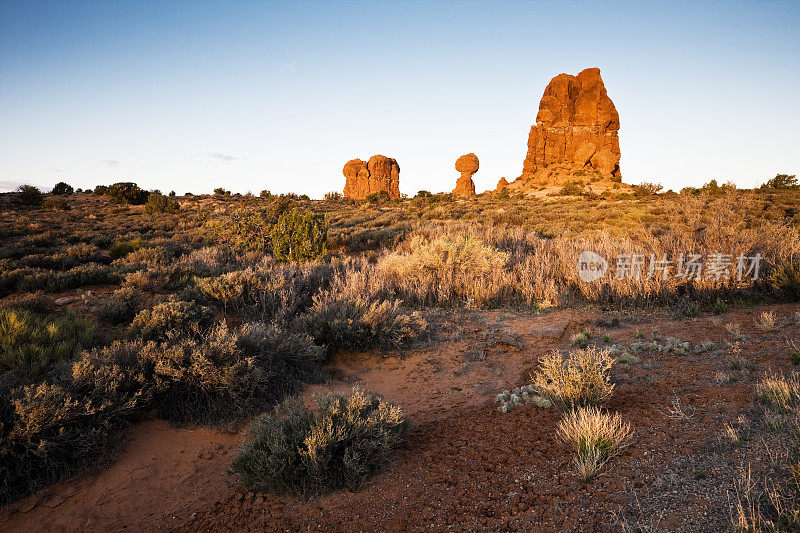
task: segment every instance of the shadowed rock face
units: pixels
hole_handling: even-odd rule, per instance
[[[366,162],[359,159],[350,160],[344,166],[343,171],[346,181],[343,193],[345,198],[362,199],[372,193],[386,191],[391,198],[400,199],[399,184],[399,166],[396,160],[382,155],[374,155]]]
[[[479,169],[479,161],[477,156],[473,153],[469,153],[458,158],[455,163],[455,170],[461,173],[461,177],[457,179],[456,186],[452,192],[455,195],[462,195],[467,196],[475,194],[475,186],[472,177]]]
[[[521,178],[526,179],[531,178],[540,170],[555,163],[568,165],[577,170],[585,169],[598,171],[605,177],[620,177],[620,150],[618,141],[619,117],[614,105],[608,96],[598,68],[587,68],[577,75],[559,74],[550,81],[540,102],[536,123],[531,129],[528,142],[528,149]]]

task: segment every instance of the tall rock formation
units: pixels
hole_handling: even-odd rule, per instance
[[[551,185],[574,178],[577,171],[588,171],[576,175],[590,174],[597,180],[620,182],[620,154],[618,131],[620,127],[619,116],[613,103],[608,96],[598,68],[588,68],[576,75],[560,74],[552,79],[545,90],[540,103],[535,125],[531,127],[528,142],[528,150],[520,180],[526,187]]]
[[[455,170],[461,173],[461,177],[457,179],[455,187],[452,192],[453,195],[471,196],[475,194],[475,186],[472,177],[479,169],[479,161],[477,156],[473,153],[469,153],[458,158],[455,163]]]
[[[343,193],[345,198],[362,199],[372,193],[386,191],[391,198],[400,199],[399,186],[399,175],[400,169],[396,160],[382,155],[374,155],[366,162],[359,159],[350,160],[344,166],[343,171],[346,181]]]

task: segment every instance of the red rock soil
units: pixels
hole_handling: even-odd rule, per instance
[[[401,405],[417,424],[414,432],[385,470],[374,477],[357,493],[342,491],[309,500],[242,491],[224,472],[244,434],[201,428],[176,428],[160,421],[146,421],[129,428],[129,439],[115,463],[97,474],[60,484],[0,510],[0,529],[7,531],[211,530],[340,531],[386,531],[430,529],[441,531],[619,531],[623,525],[674,531],[718,531],[727,529],[729,491],[742,464],[764,462],[762,442],[755,438],[740,446],[725,446],[720,439],[724,425],[742,415],[755,420],[758,416],[752,399],[753,385],[765,369],[789,370],[785,339],[800,337],[800,327],[792,319],[798,305],[770,306],[778,317],[779,330],[768,334],[754,327],[754,318],[765,308],[683,320],[657,315],[620,316],[620,326],[601,323],[611,317],[598,311],[568,310],[528,317],[505,312],[466,312],[435,318],[436,330],[430,345],[384,357],[372,354],[342,354],[331,363],[332,380],[307,388],[306,397],[328,391],[345,392],[357,383]],[[584,484],[574,473],[570,450],[556,438],[557,411],[525,406],[500,415],[493,400],[497,392],[525,383],[540,356],[555,348],[568,348],[571,335],[588,326],[595,328],[597,341],[607,334],[615,344],[629,344],[640,333],[698,343],[711,340],[720,346],[711,352],[682,355],[655,353],[640,355],[641,363],[614,365],[615,392],[607,407],[622,414],[635,430],[631,446],[596,479]],[[728,356],[727,322],[739,322],[746,337],[741,343],[742,355],[753,367],[733,371]],[[686,406],[686,419],[669,417],[668,407],[675,396]],[[720,380],[720,371],[733,378]]]

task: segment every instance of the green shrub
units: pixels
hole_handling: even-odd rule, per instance
[[[56,198],[51,196],[45,199],[43,205],[46,209],[55,210],[60,210],[65,211],[70,210],[70,207],[66,200],[62,198]]]
[[[198,332],[209,325],[213,316],[212,310],[196,303],[176,300],[171,300],[157,305],[150,309],[146,309],[138,313],[134,318],[130,327],[131,333],[139,336],[144,340],[165,340],[168,333],[185,333]]]
[[[365,201],[372,204],[379,205],[383,205],[391,202],[392,198],[388,192],[382,189],[381,191],[369,194],[365,197]]]
[[[144,204],[147,200],[150,193],[147,191],[140,188],[136,183],[130,182],[117,182],[108,187],[106,194],[112,198],[115,202],[136,205]]]
[[[274,256],[280,261],[294,261],[298,262],[320,260],[324,258],[327,252],[327,222],[324,216],[315,215],[312,211],[300,211],[297,207],[282,214],[273,228],[271,234]]]
[[[108,187],[104,185],[98,185],[93,189],[92,194],[95,195],[100,196],[108,194]]]
[[[773,189],[796,190],[800,189],[796,175],[779,174],[761,185],[761,189]]]
[[[173,200],[170,198],[161,194],[155,193],[149,195],[143,211],[148,214],[157,213],[175,213],[179,211],[180,207],[177,201]]]
[[[242,208],[234,211],[228,215],[219,219],[208,221],[205,227],[208,241],[215,244],[229,246],[242,251],[248,251],[265,252],[269,246],[269,237],[272,226],[270,213],[266,210],[258,210]]]
[[[16,200],[20,205],[29,206],[41,206],[44,200],[44,196],[40,190],[37,187],[29,185],[22,185],[17,190],[18,194]]]
[[[319,410],[307,410],[299,399],[290,399],[281,404],[274,412],[259,419],[250,428],[251,439],[245,442],[230,466],[230,471],[237,476],[245,488],[258,490],[310,494],[345,488],[354,491],[360,488],[366,479],[383,466],[392,450],[403,441],[409,430],[409,423],[400,408],[385,401],[379,395],[355,390],[349,395],[331,395],[314,398]]]
[[[73,187],[64,182],[59,182],[52,188],[51,194],[56,195],[70,195],[74,193]]]
[[[109,250],[110,256],[115,259],[124,257],[133,252],[148,245],[139,237],[135,239],[124,241],[122,240],[115,242]]]
[[[0,310],[0,368],[3,372],[13,371],[32,378],[39,376],[58,361],[71,359],[94,342],[95,328],[86,321],[71,315],[64,318],[46,317],[30,311],[7,308]]]
[[[215,188],[213,192],[215,196],[228,197],[231,195],[231,191],[225,189],[221,187],[217,187],[219,188]]]

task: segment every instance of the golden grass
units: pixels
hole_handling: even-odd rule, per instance
[[[567,357],[555,350],[540,360],[540,367],[534,378],[534,383],[542,394],[558,405],[567,407],[593,405],[599,404],[609,398],[615,386],[610,380],[609,371],[615,361],[606,350],[589,347],[584,349],[572,350]]]
[[[576,453],[574,461],[578,473],[585,481],[595,477],[609,460],[623,451],[628,444],[628,440],[633,433],[629,423],[623,421],[618,413],[611,414],[603,412],[595,407],[584,407],[571,410],[560,422],[558,428],[558,434],[562,441],[570,445]]]

